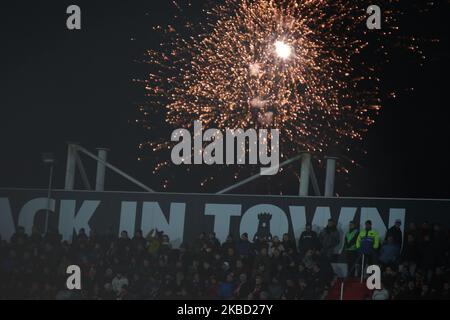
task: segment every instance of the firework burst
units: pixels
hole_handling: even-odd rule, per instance
[[[206,16],[203,23],[179,22],[166,27],[154,28],[163,33],[165,39],[157,50],[148,50],[147,61],[152,71],[144,82],[148,91],[148,103],[140,108],[144,116],[140,121],[145,128],[152,129],[152,121],[161,120],[156,114],[161,114],[170,128],[191,128],[194,120],[202,120],[204,128],[275,128],[280,129],[280,153],[282,161],[306,150],[311,152],[320,160],[331,148],[339,150],[342,159],[340,169],[344,171],[354,162],[348,154],[352,141],[361,140],[381,107],[382,97],[378,70],[382,62],[389,61],[389,52],[386,43],[400,44],[396,33],[396,16],[390,8],[398,1],[385,1],[383,9],[383,30],[367,31],[366,24],[368,4],[363,1],[327,0],[224,0],[218,5],[208,5],[204,12]],[[141,149],[149,149],[153,158],[157,153],[167,154],[172,145],[167,134],[161,140],[153,138],[141,144]],[[171,165],[167,158],[156,165],[154,172],[159,172]],[[371,31],[378,39],[384,37],[384,41],[371,46],[368,38]],[[410,40],[404,45],[414,52],[418,52],[417,44]],[[373,55],[372,64],[363,54],[369,50]],[[182,16],[183,10],[180,4],[174,3],[179,10],[178,16]],[[239,171],[233,177],[239,178]]]

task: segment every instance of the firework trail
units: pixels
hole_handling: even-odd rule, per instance
[[[158,49],[148,51],[146,62],[150,65],[151,72],[144,81],[148,99],[147,103],[140,107],[143,116],[139,121],[145,128],[153,130],[163,118],[170,129],[191,128],[194,120],[201,120],[205,129],[217,128],[223,131],[227,128],[280,128],[280,162],[306,150],[320,159],[332,148],[339,150],[342,161],[339,170],[346,172],[353,162],[350,153],[353,142],[361,140],[381,108],[383,94],[380,88],[379,70],[385,61],[389,61],[391,47],[402,46],[420,55],[417,38],[400,38],[397,32],[396,19],[401,13],[395,11],[396,1],[382,1],[383,23],[381,30],[368,30],[366,24],[368,3],[363,1],[325,0],[225,0],[217,4],[207,4],[204,10],[205,18],[203,22],[182,21],[184,7],[189,8],[191,4],[174,3],[179,21],[168,26],[154,28],[163,34],[164,40]],[[162,139],[150,138],[139,146],[143,150],[148,150],[151,158],[160,153],[162,160],[155,167],[154,174],[172,168],[168,153],[173,144],[166,132]],[[234,177],[238,180],[241,168],[234,166]],[[374,59],[367,59],[367,51]],[[207,181],[200,179],[202,185]]]

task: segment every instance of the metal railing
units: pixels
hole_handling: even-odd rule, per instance
[[[97,162],[97,172],[95,188],[96,191],[104,191],[105,172],[107,168],[134,184],[148,192],[154,193],[155,191],[144,184],[113,165],[106,161],[106,155],[107,149],[103,148],[99,148],[99,154],[95,155],[85,148],[76,143],[68,143],[68,150],[65,183],[65,190],[73,190],[75,182],[75,172],[77,167],[80,172],[85,188],[88,190],[92,190],[87,174],[80,157],[79,152],[91,158]]]
[[[343,300],[344,294],[344,290],[345,282],[350,276],[350,275],[354,274],[355,271],[357,266],[360,265],[361,265],[361,271],[360,280],[362,284],[364,277],[364,263],[365,261],[364,254],[361,254],[355,261],[352,267],[347,271],[347,275],[341,280],[340,293],[340,300]]]

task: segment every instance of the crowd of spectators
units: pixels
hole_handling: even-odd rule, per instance
[[[200,235],[191,243],[184,244],[179,248],[172,248],[169,237],[161,231],[153,230],[145,237],[138,230],[131,239],[124,230],[118,238],[112,234],[100,236],[93,231],[87,234],[82,228],[71,242],[61,241],[61,236],[54,231],[50,232],[43,237],[36,230],[28,236],[20,226],[9,242],[2,241],[0,248],[0,299],[100,299],[104,300],[119,299],[241,299],[245,300],[276,299],[323,299],[334,277],[334,273],[328,256],[321,253],[320,247],[300,255],[295,242],[286,233],[281,240],[276,237],[250,240],[245,232],[236,240],[230,236],[221,244],[214,233]],[[66,288],[67,270],[68,265],[79,265],[83,281],[81,290],[70,290]]]
[[[408,225],[404,235],[401,226],[401,221],[397,220],[393,226],[388,229],[384,239],[380,239],[377,231],[372,229],[371,221],[366,221],[364,230],[358,230],[356,223],[350,221],[349,230],[344,238],[344,247],[349,267],[353,262],[356,268],[349,271],[357,274],[362,263],[362,253],[364,256],[366,265],[371,264],[379,265],[381,269],[381,288],[373,292],[371,298],[377,300],[409,300],[450,299],[449,292],[450,268],[450,230],[444,230],[440,224],[430,224],[426,221],[418,228],[413,221]]]
[[[280,299],[325,299],[330,288],[337,279],[330,262],[336,259],[334,248],[339,245],[340,237],[334,221],[330,219],[328,224],[320,233],[316,233],[308,223],[297,243],[286,233],[280,240],[276,237],[249,240],[246,232],[235,239],[230,235],[222,244],[213,233],[207,234],[203,233],[190,243],[184,243],[178,248],[172,248],[169,237],[161,231],[153,230],[145,236],[139,230],[130,238],[125,230],[118,237],[113,234],[98,235],[92,230],[87,234],[82,228],[71,242],[63,241],[57,232],[51,230],[43,237],[36,229],[28,236],[21,226],[8,242],[0,239],[0,299],[99,299],[103,300],[128,299],[226,299],[253,300]],[[344,240],[344,255],[348,263],[348,270],[356,276],[361,262],[360,255],[364,253],[366,262],[380,265],[382,272],[382,288],[373,292],[370,299],[449,299],[449,263],[450,241],[449,232],[438,225],[423,224],[418,228],[413,222],[407,227],[404,237],[398,220],[388,231],[384,240],[380,239],[376,230],[371,230],[371,222],[367,221],[364,229],[360,231],[352,221]],[[68,276],[66,272],[68,265],[78,265],[81,270],[82,290],[69,290],[65,284]]]
[[[450,276],[450,234],[448,229],[444,229],[440,224],[432,224],[425,222],[418,227],[415,223],[410,223],[406,228],[404,237],[398,223],[388,230],[385,242],[380,248],[379,263],[382,268],[383,298],[397,300],[450,300],[449,286]]]

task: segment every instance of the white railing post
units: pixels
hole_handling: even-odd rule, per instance
[[[302,152],[301,168],[300,177],[299,196],[308,196],[309,186],[310,175],[311,163],[311,154],[308,152],[304,152],[303,154]]]
[[[98,158],[102,160],[97,162],[96,183],[95,188],[96,191],[104,191],[105,179],[106,167],[105,163],[107,162],[107,156],[109,149],[103,148],[98,148]]]
[[[365,257],[364,253],[362,256],[362,260],[361,273],[361,278],[360,282],[363,283],[364,271]]]
[[[335,176],[336,166],[336,162],[337,158],[333,157],[327,157],[326,160],[326,170],[325,189],[324,196],[327,197],[334,197]]]
[[[76,151],[74,147],[74,143],[68,143],[67,163],[66,163],[65,184],[65,190],[73,190],[74,188],[75,182],[75,178],[76,160],[75,155]]]

